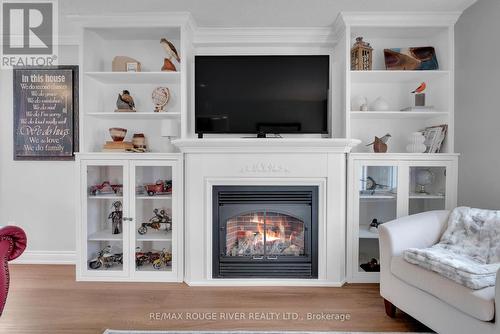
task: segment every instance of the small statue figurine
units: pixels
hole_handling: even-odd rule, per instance
[[[116,103],[116,107],[117,107],[116,111],[121,112],[125,112],[136,111],[135,109],[135,105],[133,97],[131,96],[129,91],[128,90],[124,90],[123,89],[122,94],[118,94],[118,97]]]
[[[378,188],[379,189],[389,188],[389,186],[385,185],[379,184],[370,176],[369,176],[365,179],[360,180],[363,182],[365,182],[365,188],[369,195],[374,195]]]
[[[176,68],[174,64],[172,63],[171,59],[175,57],[176,61],[180,63],[180,58],[178,53],[175,47],[171,42],[164,38],[161,38],[160,43],[164,49],[168,57],[164,59],[164,63],[161,69],[161,71],[171,71],[175,72]]]
[[[373,151],[376,153],[386,153],[388,148],[387,143],[391,136],[388,132],[386,135],[380,138],[376,136],[375,137],[373,142],[369,144],[365,145],[368,146],[374,145],[373,146]]]
[[[115,201],[112,205],[113,208],[114,206],[114,211],[109,214],[108,219],[111,219],[112,223],[112,234],[121,234],[122,230],[122,220],[123,216],[122,207],[122,203],[119,201]]]
[[[375,218],[376,219],[373,219],[369,227],[369,231],[373,233],[378,233],[378,229],[379,225],[383,224],[380,222]]]
[[[424,92],[427,86],[425,82],[422,82],[415,90],[411,92],[411,93],[415,95],[415,100],[414,105],[415,103],[415,107],[425,107],[425,94]]]

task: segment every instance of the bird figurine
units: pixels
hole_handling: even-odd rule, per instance
[[[370,195],[374,195],[377,189],[380,189],[389,188],[389,186],[380,184],[379,184],[371,177],[369,176],[365,179],[360,180],[365,183],[365,188],[369,193]]]
[[[380,138],[376,136],[374,137],[374,141],[371,143],[366,145],[366,146],[370,146],[373,145],[373,149],[375,153],[386,153],[388,148],[387,143],[391,136],[388,132],[387,134]]]
[[[117,110],[118,111],[135,111],[135,104],[133,99],[128,90],[124,90],[123,89],[122,94],[118,94],[118,97],[116,102]]]
[[[417,94],[419,94],[423,92],[426,88],[426,84],[427,83],[423,82],[413,91],[412,92],[412,93]]]
[[[178,53],[175,47],[171,42],[164,38],[161,38],[160,43],[164,49],[167,55],[167,58],[164,58],[164,63],[161,69],[161,71],[176,71],[176,66],[172,63],[171,59],[173,58],[178,62],[180,63],[180,58]]]

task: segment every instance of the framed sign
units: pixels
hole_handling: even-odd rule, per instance
[[[74,160],[74,153],[78,151],[78,127],[79,121],[78,104],[78,66],[49,66],[45,67],[29,67],[17,68],[13,69],[14,115],[14,127],[13,131],[14,141],[14,160]]]

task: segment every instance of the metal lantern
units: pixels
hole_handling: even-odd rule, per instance
[[[363,41],[363,37],[357,37],[356,42],[353,46],[351,50],[351,70],[372,70],[372,53],[373,49],[369,43]]]

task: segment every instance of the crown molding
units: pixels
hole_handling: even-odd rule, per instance
[[[194,32],[193,44],[196,46],[213,45],[222,45],[226,46],[231,45],[288,45],[316,45],[327,46],[335,44],[335,40],[332,39],[333,35],[332,29],[328,27],[306,27],[302,28],[280,27],[254,28],[255,27],[243,28],[228,28],[199,28]]]
[[[397,27],[399,26],[428,27],[449,26],[454,25],[462,13],[458,11],[456,12],[341,12],[337,18],[334,26],[338,28],[341,24],[345,25],[360,26],[374,26]]]
[[[130,14],[94,15],[88,15],[70,14],[66,16],[69,21],[81,28],[86,27],[97,27],[101,28],[112,27],[167,27],[184,26],[194,31],[198,28],[190,12],[139,12],[137,13]]]

